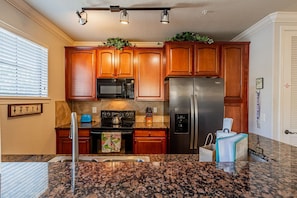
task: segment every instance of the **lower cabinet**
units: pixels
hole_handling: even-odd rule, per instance
[[[133,150],[134,154],[166,154],[166,143],[167,145],[166,136],[166,131],[164,130],[135,130],[133,139],[134,141]]]
[[[70,130],[68,129],[57,129],[56,132],[56,153],[59,154],[71,154],[72,152],[72,141],[69,137]],[[78,134],[79,138],[78,143],[79,141],[79,154],[89,154],[90,152],[90,131],[87,129],[79,129]]]

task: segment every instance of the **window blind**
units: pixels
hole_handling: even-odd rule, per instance
[[[48,49],[21,37],[17,35],[0,28],[0,92],[0,96],[41,97],[48,97]]]
[[[297,36],[292,36],[291,55],[291,107],[290,124],[291,129],[297,129],[297,121],[296,123],[297,117]]]

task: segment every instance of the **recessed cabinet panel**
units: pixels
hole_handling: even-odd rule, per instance
[[[112,48],[104,49],[100,49],[100,47],[97,51],[97,78],[132,78],[134,77],[133,68],[133,50],[131,49],[116,50]]]
[[[56,153],[59,154],[72,154],[72,139],[69,138],[70,129],[57,129],[56,132]],[[78,138],[79,149],[79,153],[82,154],[89,154],[90,152],[90,134],[89,130],[81,129],[80,128],[78,132],[79,140]]]
[[[166,76],[185,76],[192,75],[193,61],[193,57],[194,45],[192,44],[165,44],[166,56]]]
[[[108,77],[113,78],[115,75],[115,69],[114,56],[115,54],[113,49],[109,49],[103,50],[99,49],[101,50],[97,50],[97,78],[102,77]]]
[[[227,44],[222,46],[222,65],[224,73],[225,85],[225,99],[236,100],[242,100],[246,95],[247,84],[248,66],[248,60],[246,60],[248,56],[248,51],[247,53],[246,45],[235,45],[230,44],[230,45]]]
[[[239,132],[244,132],[245,130],[245,124],[246,126],[245,122],[244,124],[246,117],[244,114],[243,108],[241,103],[227,103],[229,104],[225,104],[225,113],[224,117],[230,118],[234,118],[233,119],[232,131]]]
[[[166,131],[164,130],[135,130],[134,133],[134,138],[133,153],[136,154],[166,154],[167,143],[166,138]]]
[[[95,74],[96,70],[96,50],[81,49],[71,48],[66,48],[66,56],[65,81],[66,99],[69,100],[77,99],[81,100],[82,99],[87,100],[92,99],[96,99],[96,78]]]
[[[164,100],[164,80],[163,53],[161,48],[153,48],[151,49],[138,49],[134,51],[135,59],[135,72],[136,70],[135,79],[135,96],[136,100]]]
[[[116,58],[117,56],[116,63],[116,68],[117,72],[116,72],[118,77],[128,78],[132,78],[134,77],[133,60],[133,50],[117,50],[116,53]]]
[[[195,54],[194,75],[199,76],[219,76],[220,74],[220,46],[216,44],[210,44],[212,45],[206,44],[196,44],[195,47]]]

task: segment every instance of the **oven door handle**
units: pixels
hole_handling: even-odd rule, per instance
[[[120,131],[112,131],[115,132],[119,132],[123,135],[130,134],[134,133],[131,131],[126,131],[128,132]],[[105,132],[91,131],[90,133],[92,134],[99,135]],[[113,133],[110,131],[106,132],[109,133]]]

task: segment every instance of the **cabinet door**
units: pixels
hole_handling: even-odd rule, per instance
[[[74,99],[83,100],[92,100],[96,99],[96,74],[95,76],[96,68],[96,50],[76,48],[66,48],[66,61],[65,80],[66,100],[76,100]]]
[[[166,138],[164,137],[135,137],[134,140],[134,154],[166,154]]]
[[[195,45],[195,49],[194,58],[195,62],[194,67],[194,75],[199,76],[219,76],[220,74],[220,45],[216,44],[204,44],[200,43]]]
[[[115,58],[114,60],[115,54],[115,50],[113,49],[98,49],[97,52],[97,78],[113,78],[116,76],[115,69]]]
[[[163,54],[163,50],[160,48],[144,48],[142,49],[138,49],[134,51],[135,71],[135,96],[136,100],[144,100],[149,101],[164,100],[164,77]]]
[[[57,130],[56,133],[56,150],[57,154],[71,154],[72,152],[72,141],[69,137],[70,130],[68,129],[63,129],[61,130]],[[90,152],[90,131],[85,129],[79,129],[78,133],[79,137],[78,144],[79,142],[79,153],[82,154],[89,154]]]
[[[234,122],[232,130],[239,132],[248,132],[248,107],[247,100],[248,94],[247,90],[248,80],[248,75],[249,53],[249,43],[235,43],[231,44],[223,44],[222,49],[222,60],[223,76],[225,84],[225,100],[224,98],[225,106],[225,117],[229,117],[233,118]]]
[[[133,55],[133,50],[131,49],[125,49],[121,50],[116,50],[115,62],[116,66],[116,76],[120,78],[134,78]]]
[[[134,133],[134,143],[133,150],[134,154],[165,154],[166,152],[167,145],[166,136],[166,131],[164,130],[135,130]]]
[[[193,69],[192,71],[193,65],[193,60],[194,44],[186,43],[178,42],[180,43],[165,43],[166,61],[166,76],[187,76],[192,75]]]
[[[58,138],[57,141],[57,154],[72,154],[72,140],[69,138]],[[90,154],[90,138],[85,138],[79,138],[79,154]]]

